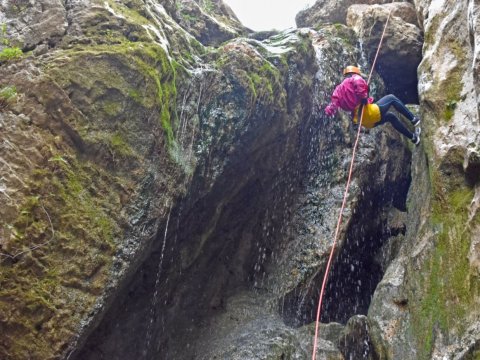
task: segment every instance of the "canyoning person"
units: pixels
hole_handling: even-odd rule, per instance
[[[369,97],[369,88],[368,84],[362,76],[360,69],[355,66],[347,66],[343,72],[345,79],[335,89],[331,97],[331,102],[325,107],[325,112],[328,116],[333,117],[339,108],[352,113],[352,120],[357,125],[363,108],[362,126],[368,128],[372,128],[389,122],[399,132],[411,140],[417,146],[420,142],[420,118],[414,116],[408,108],[394,95],[386,95],[375,103],[372,97]],[[392,106],[401,114],[407,118],[415,127],[415,131],[412,134],[394,113],[388,111]]]

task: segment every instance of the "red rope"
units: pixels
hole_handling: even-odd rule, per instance
[[[353,169],[354,162],[359,140],[364,113],[364,107],[362,107],[362,111],[359,122],[356,140],[354,144],[346,187],[343,200],[335,233],[334,240],[327,264],[321,289],[316,318],[315,333],[312,360],[316,360],[317,341],[322,302],[327,281],[335,248],[337,242],[344,211],[349,191]],[[387,19],[372,66],[368,79],[367,84],[369,84],[378,56],[383,40],[391,12],[390,12]]]

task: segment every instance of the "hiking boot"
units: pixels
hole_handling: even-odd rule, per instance
[[[414,126],[416,127],[420,125],[421,121],[421,120],[418,116],[414,116],[414,117],[411,121]]]
[[[418,146],[420,142],[420,140],[421,128],[417,127],[419,128],[416,128],[414,134],[413,132],[413,136],[411,140],[414,144]]]

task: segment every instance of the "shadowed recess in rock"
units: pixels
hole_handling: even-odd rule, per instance
[[[386,183],[381,187],[366,187],[356,209],[349,222],[343,247],[339,249],[333,265],[326,289],[324,306],[321,322],[337,322],[345,324],[354,315],[366,315],[375,289],[389,263],[395,256],[405,231],[404,216],[406,197],[411,181],[409,171],[404,176],[397,179],[398,183]],[[294,326],[300,326],[314,321],[318,302],[319,291],[324,272],[320,272],[312,281],[309,288],[300,287],[287,295],[282,305],[284,318],[287,324]]]

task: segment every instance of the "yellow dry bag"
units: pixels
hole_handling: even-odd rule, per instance
[[[367,128],[374,128],[376,123],[380,122],[381,118],[380,107],[376,104],[367,104],[363,106],[364,110],[363,114],[362,125]],[[359,110],[361,110],[361,104],[355,108],[353,121],[356,125],[358,122],[359,114]]]

